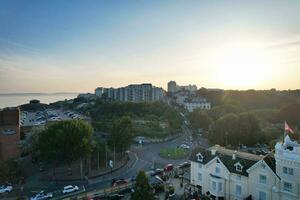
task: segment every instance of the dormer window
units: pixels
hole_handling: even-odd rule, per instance
[[[239,162],[235,164],[234,165],[236,169],[236,171],[241,172],[242,172],[243,167]]]
[[[197,161],[202,162],[203,162],[203,157],[201,153],[199,153],[195,156],[197,156]]]

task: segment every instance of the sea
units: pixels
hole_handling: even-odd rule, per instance
[[[46,93],[20,93],[2,94],[0,92],[0,109],[7,107],[15,107],[24,104],[29,103],[29,101],[35,99],[40,100],[41,103],[45,103],[47,104],[62,100],[68,99],[72,99],[76,97],[77,97],[78,93],[50,93],[52,94]]]

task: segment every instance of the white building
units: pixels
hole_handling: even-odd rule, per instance
[[[97,97],[101,97],[104,92],[104,88],[103,87],[99,87],[95,89],[95,94]]]
[[[211,108],[211,103],[209,102],[204,98],[193,98],[195,99],[191,98],[193,99],[185,99],[184,103],[183,104],[183,105],[186,110],[188,110],[188,112],[192,112],[196,109],[210,110]]]
[[[300,200],[300,146],[297,142],[291,143],[288,135],[283,143],[277,143],[275,147],[275,156],[271,153],[265,156],[246,153],[226,149],[217,145],[207,149],[198,148],[193,151],[190,158],[191,164],[191,184],[197,187],[201,193],[208,196],[212,199],[216,199],[241,200],[245,199],[264,200]]]
[[[193,92],[197,91],[197,87],[194,83],[194,85],[192,85],[191,84],[183,86],[177,85],[178,84],[174,81],[169,81],[168,84],[168,92],[173,93],[183,90],[184,90],[188,91]]]
[[[95,89],[95,93],[97,97],[101,97],[106,96],[107,98],[119,101],[132,102],[144,102],[157,101],[162,99],[164,94],[164,92],[162,88],[155,87],[148,83],[143,83],[145,84],[132,84],[125,87],[117,88],[103,88],[99,87]]]

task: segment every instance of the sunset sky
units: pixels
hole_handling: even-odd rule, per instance
[[[165,88],[169,80],[176,80],[178,84],[196,84],[200,87],[232,89],[268,89],[272,88],[283,89],[293,89],[300,88],[300,1],[294,0],[266,1],[260,0],[242,1],[212,1],[166,0],[162,1],[150,0],[133,1],[117,0],[106,1],[94,0],[69,0],[0,0],[0,93],[21,92],[92,92],[97,86],[110,87],[117,87],[135,83],[149,82],[157,86],[161,86]]]

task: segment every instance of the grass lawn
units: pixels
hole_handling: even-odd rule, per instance
[[[188,152],[186,149],[180,148],[165,148],[167,149],[162,149],[159,153],[160,156],[166,158],[174,159],[178,159],[183,158],[187,156]]]

